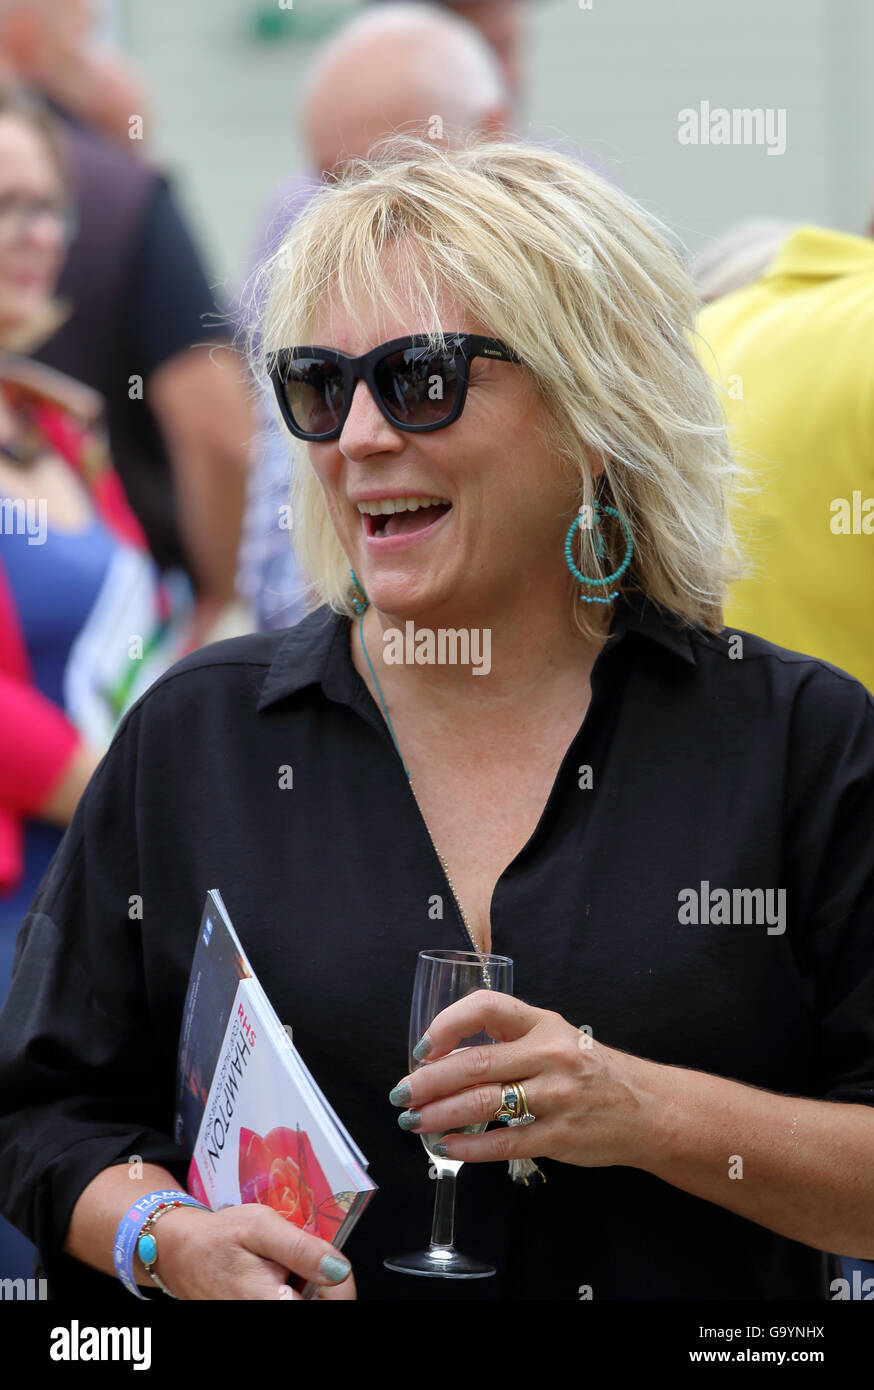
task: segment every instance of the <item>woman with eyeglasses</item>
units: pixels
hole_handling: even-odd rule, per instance
[[[424,141],[394,139],[321,191],[267,267],[255,365],[270,377],[295,455],[291,509],[295,547],[319,605],[293,628],[218,642],[175,665],[126,715],[28,915],[0,1038],[0,1190],[7,1214],[34,1237],[53,1290],[129,1300],[114,1274],[113,1241],[132,1199],[185,1185],[189,1157],[171,1141],[174,1071],[183,1000],[205,891],[219,888],[255,970],[327,1096],[367,1157],[378,1191],[341,1256],[267,1207],[170,1210],[154,1231],[153,1271],[179,1300],[287,1298],[287,1278],[316,1280],[323,1296],[402,1300],[828,1298],[834,1257],[874,1251],[874,863],[874,712],[867,692],[845,673],[722,626],[721,599],[737,565],[724,500],[736,473],[712,390],[693,348],[695,296],[678,258],[643,213],[617,190],[561,154],[507,142],[442,151]],[[515,962],[515,996],[484,987],[438,1015],[415,1052],[425,1066],[407,1072],[406,1037],[416,953],[433,948],[503,953]],[[385,1268],[385,1258],[420,1247],[430,1210],[422,1134],[442,1134],[440,1158],[459,1163],[457,1225],[467,1253],[496,1267],[492,1279],[417,1278]],[[482,1028],[496,1043],[457,1050]],[[137,1284],[163,1298],[136,1262]]]
[[[163,609],[167,595],[110,461],[101,431],[102,401],[90,388],[31,360],[28,356],[63,320],[66,310],[54,297],[54,289],[75,224],[62,151],[52,119],[38,102],[10,86],[0,86],[0,1002],[10,980],[17,930],[104,749],[147,661],[154,671],[154,648],[139,660],[129,642],[138,633],[146,647],[156,631],[144,625]],[[4,1223],[0,1229],[0,1279],[32,1273],[32,1249]]]

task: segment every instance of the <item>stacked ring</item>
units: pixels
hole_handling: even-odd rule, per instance
[[[494,1115],[494,1120],[506,1123],[509,1127],[532,1124],[537,1117],[529,1111],[525,1089],[520,1082],[513,1082],[501,1087],[501,1103]]]
[[[509,1120],[516,1114],[517,1100],[517,1094],[514,1086],[501,1085],[501,1102],[494,1114],[494,1120],[499,1121]]]
[[[521,1083],[517,1083],[517,1088],[519,1095],[520,1107],[520,1112],[507,1121],[508,1127],[530,1125],[537,1117],[529,1111],[526,1094],[524,1088]]]

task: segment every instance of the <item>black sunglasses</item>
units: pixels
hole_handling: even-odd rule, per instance
[[[470,334],[445,335],[445,348],[429,346],[428,334],[418,334],[391,340],[356,358],[333,349],[310,346],[282,349],[271,355],[267,366],[283,419],[293,435],[305,441],[326,441],[339,437],[348,416],[357,382],[363,378],[384,417],[396,428],[410,432],[434,431],[450,424],[460,416],[467,392],[470,360],[479,356],[517,363],[521,361],[501,340]]]

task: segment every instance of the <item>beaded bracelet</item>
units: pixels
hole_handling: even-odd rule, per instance
[[[152,1256],[149,1263],[153,1264],[157,1258],[157,1249],[154,1237],[149,1234],[152,1219],[175,1206],[187,1205],[209,1210],[203,1203],[183,1192],[173,1189],[153,1192],[139,1199],[127,1210],[120,1223],[115,1238],[113,1254],[115,1268],[119,1278],[129,1292],[144,1301],[148,1301],[137,1285],[133,1274],[133,1262],[135,1253],[140,1253],[138,1247],[142,1236],[146,1236],[145,1253]],[[146,1269],[153,1281],[169,1295],[169,1290],[165,1289],[153,1270]]]
[[[172,1293],[163,1282],[154,1267],[158,1257],[157,1243],[151,1232],[155,1222],[169,1211],[183,1205],[182,1201],[178,1199],[168,1203],[161,1203],[157,1208],[147,1219],[141,1230],[136,1246],[137,1253],[146,1271],[155,1284],[167,1295],[175,1299],[177,1296]]]

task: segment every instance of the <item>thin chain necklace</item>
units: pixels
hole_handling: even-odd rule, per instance
[[[426,821],[409,772],[404,762],[385,703],[378,680],[364,642],[362,613],[359,618],[359,634],[363,651],[373,678],[391,736],[405,772],[412,792],[429,835],[433,847],[442,866],[451,892],[468,935],[482,963],[483,980],[486,988],[491,988],[491,979],[488,967],[485,963],[487,953],[483,951],[471,927],[458,895],[455,890],[447,862],[437,847]]]
[[[403,759],[374,669],[369,657],[363,635],[363,610],[359,618],[359,634],[362,646],[396,750],[400,759],[433,847],[441,864],[464,926],[480,960],[484,987],[492,988],[491,975],[486,960],[486,954],[481,948],[471,928],[459,898],[453,886],[446,861],[436,846],[416,795],[412,780]],[[547,1179],[534,1160],[526,1158],[520,1159],[508,1159],[508,1172],[513,1181],[528,1186],[531,1179],[537,1175],[544,1183]]]

